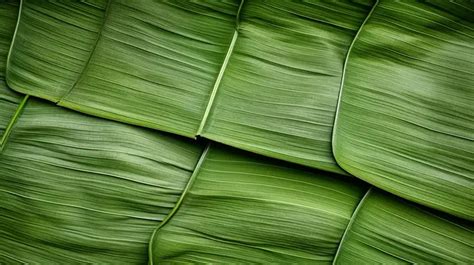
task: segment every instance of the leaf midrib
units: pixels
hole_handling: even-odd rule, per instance
[[[57,105],[61,105],[61,104],[77,86],[84,77],[94,56],[95,53],[102,36],[103,31],[107,22],[111,8],[110,7],[113,0],[108,0],[106,6],[102,24],[97,34],[97,37],[90,53],[89,57],[74,84],[68,90],[56,103]]]

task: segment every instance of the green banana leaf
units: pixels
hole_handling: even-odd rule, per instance
[[[357,30],[371,7],[370,4],[359,4],[348,1],[283,1],[279,0],[265,1],[248,0],[244,3],[239,19],[238,33],[233,50],[216,94],[209,116],[201,133],[203,137],[268,156],[337,173],[345,173],[335,163],[331,150],[331,134],[342,71],[343,58]]]
[[[152,264],[324,264],[332,263],[343,264],[396,264],[400,263],[445,264],[468,264],[474,262],[473,233],[474,224],[422,208],[376,189],[370,188],[352,178],[332,176],[323,172],[313,172],[222,146],[212,146],[203,155],[175,212],[160,225],[152,238],[150,246],[150,259]]]
[[[474,212],[472,191],[474,187],[474,110],[470,103],[474,100],[473,79],[468,69],[474,69],[472,2],[460,1],[458,5],[440,1],[368,1],[306,2],[249,0],[245,1],[164,1],[152,2],[142,1],[48,2],[36,0],[24,0],[21,6],[21,12],[8,62],[7,81],[17,91],[51,100],[60,105],[93,115],[191,137],[199,136],[263,155],[346,175],[339,165],[355,176],[394,194],[464,218],[474,219]],[[332,130],[336,111],[336,130]]]
[[[350,173],[374,185],[403,197],[458,216],[474,220],[474,74],[474,15],[474,1],[461,1],[456,5],[447,1],[422,2],[401,1],[380,1],[361,30],[349,55],[334,133],[334,154],[339,164]]]
[[[186,1],[133,1],[107,0],[99,1],[47,2],[39,0],[22,0],[22,8],[18,27],[9,60],[8,83],[15,90],[54,101],[60,105],[69,107],[95,115],[188,136],[194,137],[205,109],[207,100],[231,40],[238,6],[237,1],[197,1],[193,3]]]
[[[80,264],[84,263],[145,264],[149,258],[151,263],[338,263],[407,263],[474,264],[473,223],[420,206],[373,188],[354,178],[315,170],[263,157],[214,143],[204,149],[201,143],[147,129],[73,112],[44,101],[10,91],[4,84],[5,59],[17,15],[16,1],[0,2],[0,202],[0,263]],[[286,95],[284,88],[298,81],[285,79],[279,69],[290,75],[302,73],[297,64],[301,57],[286,68],[264,59],[279,60],[277,47],[265,46],[265,36],[281,40],[280,48],[300,34],[329,34],[337,29],[342,31],[323,43],[315,39],[307,49],[318,47],[314,60],[321,59],[321,69],[337,69],[338,61],[330,58],[344,55],[343,48],[347,48],[370,7],[368,3],[317,2],[317,8],[271,0],[271,7],[251,0],[240,8],[239,3],[228,1],[160,2],[153,6],[140,1],[107,3],[98,1],[64,2],[27,1],[23,3],[16,40],[8,67],[8,75],[24,89],[39,92],[37,96],[57,102],[82,78],[87,77],[86,65],[104,78],[122,80],[114,84],[90,76],[89,92],[111,94],[107,89],[123,89],[111,104],[123,107],[124,116],[141,112],[133,105],[130,88],[141,89],[137,81],[157,66],[173,85],[195,82],[190,86],[169,88],[169,97],[161,100],[162,105],[172,104],[177,88],[185,98],[190,89],[202,88],[204,115],[195,124],[200,134],[212,139],[213,130],[223,130],[222,123],[239,131],[215,133],[215,140],[260,153],[304,164],[293,151],[303,147],[320,152],[313,166],[344,173],[327,161],[330,140],[322,140],[314,150],[310,140],[292,150],[300,142],[291,140],[299,130],[292,131],[274,143],[278,131],[253,132],[254,138],[246,138],[242,124],[232,124],[231,118],[247,119],[257,126],[269,126],[257,113],[249,115],[245,110],[260,109],[257,103],[242,102],[241,110],[232,109],[231,101],[241,98],[233,86],[247,87],[249,80],[239,79],[240,70],[246,70],[253,81],[270,83],[281,90],[263,93],[276,99]],[[425,13],[432,21],[452,23],[447,14],[457,14],[459,23],[471,20],[468,12],[460,5],[449,5],[436,1],[429,5],[417,3],[413,13],[406,10],[413,5],[384,2],[376,5],[356,40],[363,40],[369,29],[387,31],[386,20],[399,13],[405,14],[405,24]],[[105,39],[107,29],[120,37],[127,34],[116,29],[123,27],[135,33],[156,31],[155,25],[145,24],[164,12],[181,14],[177,17],[158,16],[162,21],[161,27],[177,29],[183,35],[161,30],[158,39],[170,41],[160,48],[172,63],[152,63],[153,55],[134,51],[124,56],[117,39]],[[348,102],[346,92],[364,90],[352,84],[367,75],[395,71],[391,68],[378,71],[354,69],[350,63],[345,70],[346,74],[335,136],[336,158],[350,159],[343,167],[365,180],[351,166],[357,167],[366,146],[352,149],[353,141],[339,130]],[[131,64],[150,58],[148,68],[119,74],[89,58],[92,50],[118,62]],[[354,42],[350,57],[381,56],[385,54],[366,50],[379,47],[375,44]],[[467,188],[451,191],[454,199],[464,196],[462,215],[473,211],[468,205],[473,183],[469,180]],[[409,185],[422,187],[427,176],[414,172],[408,180]],[[395,164],[390,172],[379,171],[376,177],[395,178],[402,164]],[[298,101],[292,114],[274,122],[277,129],[300,112]],[[204,67],[207,71],[175,72],[183,64]],[[394,158],[376,151],[402,146],[398,143],[365,153],[383,157],[388,161]],[[255,69],[264,65],[263,69],[277,69],[278,74],[259,75]],[[187,56],[175,54],[168,48],[185,45]],[[331,136],[324,129],[307,126],[323,139]],[[372,130],[361,139],[377,140],[376,144],[384,143]],[[265,21],[283,26],[277,31],[269,34]],[[138,119],[127,120],[115,113],[107,118],[137,124]],[[248,99],[258,99],[265,86],[248,85],[258,87]],[[260,107],[270,115],[282,110],[274,106]],[[407,191],[403,196],[418,201],[419,192]],[[320,76],[314,82],[331,83],[334,77]],[[432,206],[436,194],[429,194],[423,203]],[[434,166],[442,155],[434,152],[429,163]],[[296,48],[289,45],[285,53],[305,50],[304,45]],[[155,39],[145,39],[143,49],[152,47]],[[133,45],[140,40],[133,34],[125,39]],[[318,119],[329,121],[329,106]],[[102,42],[115,43],[100,49],[91,48]],[[399,192],[372,180],[367,180],[394,193]],[[141,107],[152,112],[159,106],[149,104]],[[313,104],[329,104],[330,100],[318,98]],[[402,142],[425,151],[431,147]],[[234,33],[234,17],[239,17],[238,33]],[[189,126],[186,122],[169,121],[174,126]],[[202,46],[196,44],[204,38],[213,39]],[[225,73],[221,68],[222,61],[229,62]],[[222,81],[205,79],[219,74]],[[206,60],[197,60],[195,56],[201,56],[209,52]],[[151,119],[164,118],[162,114],[146,116]],[[244,146],[265,138],[258,146]],[[101,25],[104,17],[115,23]],[[410,160],[410,167],[417,170],[419,165]],[[191,31],[189,25],[188,16],[194,17]],[[472,175],[469,166],[464,168],[468,177]],[[318,22],[318,28],[309,27],[310,22]],[[472,117],[464,112],[460,116],[468,120]],[[466,101],[473,95],[465,89]],[[471,155],[469,141],[464,151]],[[208,22],[220,29],[204,27]],[[380,84],[371,77],[373,88]],[[228,47],[233,41],[234,48],[229,54]],[[454,69],[449,78],[458,78]],[[207,91],[204,82],[215,88]],[[281,11],[275,19],[268,15]],[[448,11],[442,13],[438,10],[440,5]],[[326,46],[335,52],[328,56]],[[447,191],[438,185],[440,195]],[[469,34],[456,39],[461,43]],[[300,88],[311,88],[302,81]],[[433,80],[443,79],[430,73]],[[471,161],[469,155],[460,162]],[[445,196],[443,203],[452,203]],[[43,40],[30,42],[33,37]],[[355,60],[357,68],[363,64]]]
[[[6,1],[0,4],[0,90],[4,91],[4,93],[0,93],[0,103],[2,107],[0,109],[0,149],[3,141],[1,137],[8,126],[17,106],[21,101],[22,95],[15,93],[11,90],[3,90],[6,86],[5,82],[6,60],[15,26],[17,20],[18,6],[18,1]]]
[[[14,126],[10,127],[0,155],[0,264],[34,263],[41,264],[81,264],[85,263],[142,264],[147,262],[148,241],[152,232],[174,207],[194,169],[203,147],[192,141],[146,129],[88,116],[64,109],[43,101],[29,98],[17,108]],[[12,102],[0,101],[0,110],[5,111],[4,106]],[[3,87],[0,95],[7,93]]]
[[[417,237],[416,229],[407,225],[417,226],[424,237],[411,247],[411,255],[398,257],[404,260],[431,262],[440,261],[460,263],[474,261],[472,255],[472,225],[452,218],[441,219],[434,214],[417,209],[405,201],[400,202],[389,195],[380,195],[383,199],[374,199],[367,194],[368,186],[353,178],[312,171],[220,145],[206,148],[201,154],[202,147],[185,140],[148,130],[75,113],[39,100],[28,99],[12,130],[7,143],[0,156],[0,195],[2,200],[0,220],[0,256],[3,263],[25,262],[92,263],[136,264],[145,263],[147,246],[154,263],[174,263],[183,261],[225,263],[246,262],[308,262],[331,263],[336,255],[342,260],[352,257],[350,249],[359,247],[359,241],[352,242],[352,232],[362,224],[369,236],[387,231],[371,224],[377,220],[390,227],[400,227],[403,232]],[[381,261],[392,261],[396,253],[390,254],[390,244],[382,244],[365,251]],[[397,208],[402,217],[384,216],[386,209]],[[450,242],[437,254],[441,246],[431,242]],[[157,226],[150,247],[146,243]],[[365,218],[373,212],[381,216]],[[338,246],[344,237],[344,245]],[[178,199],[184,189],[185,195]],[[405,241],[394,241],[399,245]]]
[[[113,0],[92,4],[88,2],[48,2],[36,0],[24,0],[19,23],[9,60],[8,83],[16,91],[50,100],[60,105],[93,115],[192,137],[201,136],[257,153],[297,163],[344,174],[334,161],[331,150],[331,134],[338,94],[344,56],[357,30],[371,7],[370,3],[353,3],[349,1],[307,3],[275,0],[271,1],[177,1],[127,1]],[[71,10],[77,10],[69,16],[64,16]]]
[[[338,256],[334,263],[341,264],[454,264],[471,264],[474,260],[474,227],[472,222],[454,218],[443,213],[436,212],[407,201],[378,191],[370,193],[360,205],[358,211],[352,218],[352,224],[347,228],[346,233],[340,244]]]

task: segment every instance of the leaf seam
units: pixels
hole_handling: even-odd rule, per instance
[[[379,0],[376,0],[375,4],[374,4],[364,20],[360,26],[349,47],[344,60],[341,78],[338,97],[335,114],[331,139],[332,148],[332,152],[334,157],[337,163],[335,151],[336,150],[335,146],[335,138],[338,119],[341,102],[342,95],[345,79],[346,72],[349,59],[352,49],[360,34],[363,28],[373,13],[379,3]]]
[[[25,95],[24,97],[18,106],[13,116],[10,120],[10,121],[5,130],[0,141],[0,152],[2,152],[5,146],[9,139],[9,137],[16,122],[20,116],[24,108],[25,107],[29,97],[29,95]]]
[[[210,148],[211,143],[209,142],[202,153],[194,169],[192,174],[189,179],[180,197],[175,205],[171,211],[152,233],[149,243],[148,254],[149,252],[149,265],[153,265],[153,247],[154,239],[159,230],[167,224],[175,214],[178,210],[182,204],[185,197],[191,188],[198,174],[203,163],[206,158]]]
[[[110,8],[112,0],[108,0],[105,10],[104,18],[101,26],[97,35],[97,37],[90,53],[90,55],[81,72],[75,82],[72,86],[56,103],[57,105],[61,105],[61,102],[65,100],[66,97],[70,94],[80,81],[84,78],[84,74],[87,70],[93,57],[99,42],[102,36],[102,33],[105,26],[110,12]]]
[[[20,0],[17,19],[14,32],[13,33],[12,39],[7,56],[6,61],[6,72],[5,81],[7,84],[8,87],[8,80],[7,76],[9,71],[8,71],[10,63],[10,59],[13,48],[14,45],[16,40],[16,36],[18,31],[19,26],[21,17],[23,5],[24,0]]]
[[[359,202],[356,208],[351,216],[351,218],[344,232],[335,255],[332,264],[336,264],[339,255],[340,255],[342,247],[346,238],[347,238],[347,235],[352,227],[353,224],[358,214],[358,213],[369,196],[371,192],[373,187],[370,187],[367,191],[366,193]]]
[[[209,99],[202,119],[198,129],[196,133],[196,136],[200,136],[202,132],[206,123],[211,110],[219,87],[225,71],[227,67],[228,63],[233,52],[236,41],[238,37],[240,14],[243,4],[245,0],[242,0],[239,6],[236,16],[236,20],[235,27],[232,39],[221,67],[214,85]]]

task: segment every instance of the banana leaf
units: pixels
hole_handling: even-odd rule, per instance
[[[152,263],[202,262],[225,263],[258,262],[327,263],[359,260],[361,253],[368,253],[361,261],[376,260],[383,263],[405,261],[431,263],[470,263],[474,260],[472,254],[472,223],[441,215],[380,192],[367,192],[369,187],[356,179],[295,166],[219,145],[206,148],[201,155],[202,147],[186,140],[140,128],[79,114],[36,99],[27,100],[0,156],[0,261],[7,264],[24,263],[84,263],[143,264],[148,258],[146,252],[149,247]],[[400,254],[399,246],[406,247]],[[152,234],[152,242],[147,245]]]
[[[53,101],[62,106],[98,116],[191,137],[200,136],[257,153],[297,163],[344,174],[334,161],[330,142],[344,56],[357,30],[371,7],[370,1],[305,2],[252,0],[246,1],[126,1],[116,0],[93,2],[48,2],[36,0],[24,0],[19,23],[9,60],[7,79],[10,86],[17,91]]]
[[[474,263],[473,224],[387,194],[353,178],[309,169],[215,144],[204,149],[200,143],[142,128],[80,114],[28,96],[19,95],[7,89],[0,75],[0,201],[0,263],[59,263],[64,264],[87,263],[142,264],[147,261],[147,247],[151,263],[176,263],[183,262],[220,263],[267,262],[284,263]],[[155,31],[155,25],[146,24],[159,12],[180,13],[178,17],[159,16],[163,23],[160,27],[174,28],[186,33],[174,42],[176,32],[160,31],[160,40],[170,40],[168,48],[184,43],[188,54],[175,61],[177,68],[183,58],[209,66],[206,75],[213,71],[222,81],[211,80],[203,117],[196,122],[198,133],[204,135],[218,129],[220,121],[212,117],[231,118],[232,109],[220,112],[217,106],[235,96],[234,82],[243,88],[246,81],[236,78],[237,71],[253,66],[255,60],[271,68],[277,66],[265,61],[266,55],[278,61],[277,48],[267,47],[255,58],[245,53],[245,44],[263,44],[264,34],[254,34],[266,26],[260,15],[272,23],[281,23],[294,39],[302,28],[305,35],[313,30],[306,21],[326,17],[317,21],[319,34],[328,34],[337,28],[342,31],[340,43],[326,42],[340,57],[342,47],[349,44],[358,27],[350,23],[363,20],[370,4],[317,2],[316,15],[299,5],[272,0],[271,7],[254,0],[242,6],[230,1],[160,2],[145,6],[144,2],[48,2],[27,0],[23,4],[15,43],[11,51],[8,72],[26,90],[39,92],[38,96],[61,104],[64,91],[69,94],[91,67],[104,79],[111,76],[120,81],[113,85],[104,82],[88,90],[110,96],[111,89],[118,85],[135,86],[142,73],[150,73],[150,68],[112,74],[106,65],[95,65],[91,53],[102,52],[109,59],[132,64],[154,55],[138,57],[135,50],[125,57],[115,38],[104,40],[107,29],[121,37],[127,33],[115,31],[119,25],[133,33]],[[4,60],[16,17],[16,1],[0,2],[0,68]],[[204,74],[194,71],[179,75],[167,72],[173,63],[159,65],[172,85],[193,79],[194,85],[177,89],[203,88]],[[227,139],[217,140],[256,152],[305,164],[288,156],[271,154],[262,142],[259,147],[245,147],[245,141],[231,144],[231,138],[244,136],[240,131]],[[115,98],[126,115],[142,111],[126,102],[133,99],[128,86]],[[417,4],[423,11],[434,5],[442,5],[447,11],[469,20],[469,13],[459,5],[448,5],[435,1],[430,5]],[[204,60],[193,60],[205,53],[195,39],[215,38],[207,43],[213,55]],[[376,5],[356,40],[363,39],[365,28],[379,12]],[[138,119],[129,120],[114,113],[109,118],[138,125]],[[266,82],[283,75],[260,76],[252,72],[253,78]],[[325,70],[338,64],[320,54]],[[321,154],[317,167],[343,173],[340,169],[323,166]],[[234,32],[232,16],[239,17],[238,34]],[[132,44],[140,41],[136,34],[125,38]],[[142,49],[152,48],[151,39],[144,39]],[[193,16],[193,27],[184,26],[188,16]],[[210,21],[221,30],[201,27]],[[268,36],[285,39],[285,35],[276,31]],[[115,42],[105,48],[97,49],[102,42]],[[348,66],[346,73],[348,80],[355,78]],[[344,88],[339,114],[344,112]],[[91,114],[102,117],[107,115],[91,109]],[[271,12],[283,12],[276,18],[268,17]],[[289,85],[283,77],[275,85]],[[261,87],[248,98],[258,98]],[[332,78],[322,76],[321,83],[329,82]],[[221,60],[230,64],[223,72]],[[153,114],[147,118],[162,118],[166,116]],[[174,51],[158,46],[169,55]],[[168,105],[174,96],[161,101]],[[345,10],[349,16],[335,16]],[[204,37],[197,35],[202,31],[210,33]],[[358,48],[355,42],[350,59]],[[278,111],[277,107],[270,107],[266,111]],[[250,109],[254,104],[248,104],[242,110]],[[282,139],[294,145],[290,137]],[[183,126],[174,120],[172,126]],[[141,20],[144,11],[149,17]],[[328,138],[327,132],[317,134]],[[235,111],[235,116],[247,114]],[[239,61],[243,66],[233,68]],[[169,93],[177,92],[174,86]]]
[[[116,0],[53,2],[37,0],[24,0],[22,6],[19,22],[9,60],[7,78],[9,85],[17,91],[54,101],[61,105],[98,116],[194,137],[205,109],[207,100],[232,37],[238,5],[237,1],[134,1]]]
[[[141,128],[89,116],[58,107],[53,104],[30,98],[17,109],[16,121],[9,131],[0,156],[0,264],[30,263],[43,264],[81,264],[85,263],[102,264],[143,264],[147,262],[148,241],[152,232],[174,207],[191,175],[203,147],[189,140]],[[0,110],[4,111],[5,102],[0,100]]]
[[[359,205],[358,211],[353,215],[352,219],[340,244],[339,250],[334,263],[340,264],[472,264],[474,260],[474,226],[472,222],[456,218],[443,213],[437,212],[385,193],[378,191],[373,191]]]
[[[344,173],[335,163],[331,150],[331,136],[344,56],[355,34],[371,7],[369,0],[367,4],[361,4],[350,1],[261,1],[249,0],[244,3],[239,19],[238,34],[233,50],[218,89],[209,116],[201,134],[203,137],[261,154],[333,172]]]
[[[474,262],[473,236],[473,223],[423,208],[376,189],[367,186],[353,178],[333,176],[329,173],[308,170],[218,145],[212,145],[203,155],[176,209],[156,230],[150,244],[150,258],[151,264],[300,264],[366,264],[420,263],[425,264],[468,264]]]
[[[473,1],[459,1],[457,5],[446,1],[380,1],[363,27],[350,52],[334,132],[333,150],[337,161],[348,172],[376,186],[400,196],[467,219],[474,220],[474,76],[474,19],[473,15],[474,5]]]
[[[11,90],[2,90],[6,88],[5,79],[6,60],[16,23],[18,10],[18,1],[6,1],[1,3],[0,4],[0,90],[5,91],[5,93],[0,93],[0,103],[2,107],[0,109],[0,148],[1,148],[3,141],[2,135],[8,126],[11,119],[18,105],[22,99],[22,95],[16,93]]]

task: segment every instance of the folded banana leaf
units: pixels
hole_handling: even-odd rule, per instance
[[[150,235],[157,226],[173,209],[188,181],[201,154],[203,146],[191,140],[121,123],[85,115],[59,107],[44,101],[15,93],[6,87],[3,74],[9,45],[14,29],[18,7],[16,1],[0,3],[0,98],[0,264],[82,264],[86,263],[101,264],[145,264],[148,259],[147,251]]]
[[[145,264],[147,260],[147,245],[152,231],[168,214],[175,205],[191,175],[203,147],[189,140],[141,128],[80,114],[30,97],[18,110],[18,117],[0,155],[0,264],[30,263],[47,264],[54,261],[58,264],[99,263]],[[0,109],[4,110],[5,101],[0,101]]]
[[[371,6],[347,1],[310,3],[274,0],[270,1],[161,1],[124,1],[116,0],[91,2],[48,2],[37,0],[24,0],[22,6],[19,23],[9,60],[8,83],[14,90],[56,102],[60,105],[93,115],[192,137],[199,135],[224,143],[265,155],[335,172],[344,173],[336,164],[331,152],[331,134],[338,94],[344,56],[356,32]]]
[[[474,220],[474,30],[473,1],[464,1],[454,4],[447,1],[420,2],[406,1],[381,1],[375,8],[356,40],[349,56],[334,133],[334,154],[339,164],[350,173],[381,188],[403,197],[455,215]]]
[[[369,189],[364,184],[353,179],[322,172],[313,172],[222,146],[212,146],[201,157],[202,162],[193,174],[190,188],[186,189],[177,211],[163,222],[154,234],[150,247],[150,257],[152,264],[328,264],[397,264],[401,263],[440,264],[468,264],[474,262],[473,233],[473,223],[432,211],[373,188]]]
[[[5,78],[6,64],[6,60],[15,26],[17,20],[18,6],[18,1],[7,1],[3,2],[0,2],[0,92],[0,103],[2,107],[0,109],[0,147],[3,140],[1,137],[8,126],[11,119],[14,114],[18,104],[21,102],[23,96],[9,89],[6,89]]]
[[[367,185],[356,179],[302,168],[224,146],[214,145],[203,150],[200,144],[149,130],[76,113],[36,99],[29,99],[17,111],[16,121],[0,156],[0,259],[1,263],[84,263],[143,264],[148,258],[147,249],[152,263],[231,263],[252,262],[327,263],[357,260],[387,262],[401,261],[433,263],[472,263],[472,223],[435,213],[378,191],[372,192]]]
[[[22,3],[19,21],[8,62],[7,81],[17,91],[51,100],[63,106],[98,116],[192,137],[200,136],[253,152],[345,175],[339,165],[354,175],[392,193],[437,209],[472,220],[474,216],[472,191],[474,186],[474,110],[470,103],[474,100],[473,79],[469,72],[474,66],[474,25],[470,10],[474,8],[473,2],[461,1],[457,4],[439,1],[346,1],[328,2],[258,1],[160,1],[156,2],[140,1],[48,2],[36,0],[26,0]],[[332,131],[336,111],[336,130]],[[336,110],[339,91],[340,104]]]
[[[34,95],[82,112],[191,137],[199,135],[254,152],[343,174],[331,156],[331,132],[341,77],[344,73],[333,146],[337,161],[352,174],[396,194],[468,219],[472,219],[472,107],[467,104],[472,99],[471,76],[465,72],[472,68],[472,21],[469,1],[448,5],[442,1],[404,2],[339,2],[233,1],[127,1],[52,2],[24,0],[18,26],[7,67],[4,63],[17,15],[17,1],[0,2],[0,264],[31,263],[99,263],[130,264],[157,263],[409,263],[474,264],[473,220],[462,220],[387,194],[351,177],[317,171],[216,144],[204,149],[201,143],[139,127],[77,113],[29,96]],[[27,96],[7,90],[3,78],[6,67],[9,84]]]

